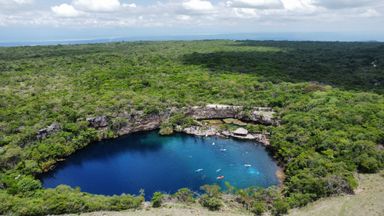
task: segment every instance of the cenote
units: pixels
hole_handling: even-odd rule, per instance
[[[109,195],[130,194],[138,194],[140,189],[144,189],[146,200],[150,198],[154,192],[159,191],[169,193],[173,193],[181,188],[186,187],[199,193],[201,185],[208,184],[218,184],[223,186],[226,181],[237,188],[256,187],[268,187],[279,183],[276,173],[278,166],[268,154],[263,146],[250,141],[227,139],[216,137],[200,137],[183,134],[177,134],[170,136],[160,136],[156,131],[135,133],[111,140],[102,141],[94,143],[72,155],[66,161],[60,162],[54,170],[41,176],[44,187],[51,188],[61,184],[69,185],[73,187],[80,187],[82,191],[97,194]]]

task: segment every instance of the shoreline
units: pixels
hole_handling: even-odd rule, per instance
[[[253,124],[272,125],[278,125],[279,121],[272,116],[276,113],[270,108],[264,108],[257,107],[250,111],[254,115],[252,116],[244,112],[243,108],[239,106],[217,105],[207,105],[204,107],[196,107],[188,108],[183,110],[187,117],[192,117],[195,121],[214,120],[234,119],[239,121],[244,120]],[[276,174],[275,174],[279,181],[279,187],[282,187],[284,183],[284,175],[283,168],[280,163],[276,160],[274,158],[270,148],[269,134],[259,133],[248,133],[240,135],[235,134],[233,131],[225,130],[221,130],[217,127],[211,126],[206,127],[202,126],[194,126],[183,128],[180,126],[175,128],[171,133],[165,135],[170,135],[175,132],[201,137],[214,136],[226,139],[233,138],[231,139],[250,140],[255,141],[255,144],[259,144],[263,145],[276,163],[277,167]],[[130,114],[124,113],[115,117],[123,117],[128,119],[130,124],[124,125],[117,130],[116,137],[108,138],[103,136],[98,140],[94,141],[100,141],[108,139],[112,139],[138,132],[142,132],[156,130],[160,130],[161,124],[167,121],[173,113],[177,113],[179,110],[171,109],[167,111],[153,115],[144,115],[144,113],[140,111],[135,111]],[[101,132],[108,131],[108,128],[111,124],[112,120],[108,116],[87,117],[85,120],[89,122],[89,126]],[[39,131],[38,137],[39,136],[43,138],[50,135],[49,132],[54,133],[61,129],[57,122],[53,124]],[[41,173],[37,175],[38,177],[47,173],[55,169],[58,163],[66,160],[69,157],[57,159],[55,163]],[[79,151],[85,148],[93,142],[89,142],[84,148],[75,151]],[[56,129],[50,131],[50,128]],[[42,137],[41,131],[44,132]]]
[[[275,184],[265,187],[260,186],[260,187],[261,188],[265,189],[269,188],[274,187],[281,189],[283,188],[284,184],[285,175],[283,171],[283,169],[279,164],[279,162],[274,159],[270,153],[268,146],[264,146],[263,144],[257,142],[253,142],[253,140],[249,140],[251,145],[261,145],[270,156],[271,160],[275,163],[276,167],[276,170],[274,174],[277,180],[278,180],[278,184]],[[49,170],[39,174],[38,178],[40,181],[44,174],[45,175],[49,174],[49,172],[53,172],[55,168],[65,161],[71,157],[71,155],[63,159],[59,160]],[[154,129],[152,130],[142,131],[138,131],[123,135],[118,137],[119,138],[137,133],[136,134],[153,132],[158,133],[160,129]],[[170,135],[170,136],[179,134],[188,136],[195,137],[198,139],[203,139],[208,138],[205,136],[201,136],[190,134],[188,134],[184,132],[175,132],[174,134]],[[226,137],[213,135],[208,137],[216,137],[220,139],[230,139],[234,140],[238,139],[240,141],[248,141],[245,139],[240,139],[233,137]],[[95,194],[93,193],[82,191],[84,193],[88,193],[93,195],[112,196],[118,195],[119,194],[111,195]],[[231,193],[228,193],[227,189],[223,188],[221,188],[221,192],[224,194],[231,195]],[[117,139],[115,138],[107,138],[95,142],[99,142]],[[201,193],[197,191],[193,191],[198,197],[202,195]],[[87,146],[75,152],[75,154],[79,152],[80,151],[85,151]],[[240,188],[238,189],[243,189],[255,187],[259,187],[255,185],[244,188]],[[136,196],[139,194],[129,194],[128,195]],[[167,193],[165,194],[172,195],[172,193]],[[44,189],[50,189],[45,187],[44,187]],[[146,200],[147,202],[150,200]],[[163,135],[158,135],[161,136]]]

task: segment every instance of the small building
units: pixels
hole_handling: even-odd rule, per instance
[[[236,129],[233,133],[238,136],[247,136],[248,135],[248,131],[244,128],[240,128]]]

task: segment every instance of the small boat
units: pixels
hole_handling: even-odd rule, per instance
[[[245,167],[251,167],[253,165],[249,164],[244,164]]]
[[[217,180],[221,180],[224,179],[224,176],[219,176],[218,175]]]
[[[213,142],[212,145],[215,145],[215,142]]]
[[[223,148],[219,150],[223,152],[227,151],[227,149]]]
[[[194,171],[197,172],[197,173],[203,171],[203,169],[198,169]]]
[[[222,169],[217,169],[216,172],[220,172],[221,170]]]

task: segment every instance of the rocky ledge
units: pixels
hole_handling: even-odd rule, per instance
[[[36,133],[36,138],[39,139],[43,139],[52,134],[58,132],[61,128],[61,127],[58,123],[54,122],[56,123],[53,123],[47,127],[39,130],[37,134]]]
[[[167,122],[172,115],[178,113],[184,114],[186,118],[189,117],[197,121],[203,120],[222,119],[232,119],[234,122],[238,120],[249,122],[253,124],[274,125],[279,125],[279,120],[275,117],[276,113],[270,108],[266,107],[255,107],[251,109],[247,109],[241,106],[235,106],[214,104],[210,104],[205,106],[199,106],[180,108],[170,108],[162,112],[154,114],[147,114],[142,111],[132,111],[129,113],[122,113],[112,116],[99,116],[86,118],[86,120],[89,124],[89,126],[98,130],[106,130],[110,128],[116,131],[118,135],[123,135],[135,132],[152,130],[160,128],[163,122]],[[232,137],[242,139],[246,139],[255,140],[265,145],[269,145],[268,134],[260,133],[249,133],[244,127],[234,131],[222,130],[218,127],[212,126],[205,126],[201,125],[182,128],[179,126],[175,128],[170,128],[170,130],[165,130],[166,134],[172,133],[174,129],[179,132],[182,132],[199,136],[211,136],[215,135],[225,137]],[[53,123],[53,124],[39,131],[36,137],[42,139],[62,129],[58,123]]]
[[[211,126],[206,127],[198,126],[193,126],[182,129],[180,132],[185,132],[183,133],[199,136],[218,136],[228,138],[232,137],[233,138],[249,140],[253,140],[266,146],[269,146],[270,144],[269,138],[269,134],[265,133],[249,133],[246,129],[242,128],[238,128],[237,130],[233,131],[226,130],[222,130],[221,131],[219,127]]]
[[[186,114],[197,120],[210,119],[226,119],[231,118],[267,125],[278,125],[279,123],[278,119],[275,117],[276,113],[272,108],[266,107],[255,107],[251,109],[247,109],[241,106],[235,106],[214,104],[210,104],[205,106],[197,106],[187,109]]]

